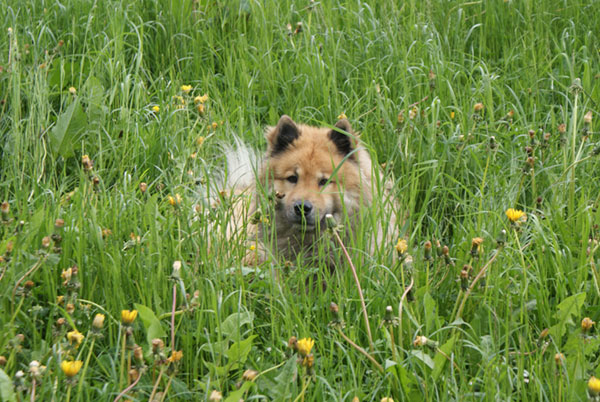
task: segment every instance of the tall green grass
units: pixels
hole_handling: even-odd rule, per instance
[[[112,400],[128,385],[127,369],[137,364],[142,376],[126,398],[147,401],[155,386],[166,400],[206,400],[214,389],[228,399],[379,400],[385,396],[400,400],[586,400],[588,378],[600,375],[597,328],[584,333],[580,324],[584,317],[600,321],[600,277],[598,270],[600,139],[598,135],[600,14],[594,1],[273,2],[255,1],[48,1],[1,2],[0,8],[0,202],[8,202],[0,224],[0,357],[0,389],[5,400],[39,399]],[[202,207],[202,188],[216,181],[223,165],[222,148],[237,136],[258,149],[264,149],[263,129],[287,113],[298,121],[316,125],[332,124],[344,112],[394,185],[399,231],[407,241],[410,258],[398,256],[393,244],[384,244],[371,256],[366,245],[374,228],[365,224],[348,247],[362,285],[374,346],[370,345],[356,284],[334,238],[324,245],[340,254],[338,268],[330,275],[322,264],[270,262],[255,268],[241,267],[247,246],[239,238],[229,242],[213,222],[229,218],[227,198],[217,208]],[[121,309],[139,309],[129,341],[143,346],[145,368],[122,349],[125,332],[119,321]],[[287,341],[293,336],[315,339],[313,375],[309,378]],[[59,366],[63,359],[85,360],[89,360],[70,386]],[[154,336],[165,341],[164,358],[181,349],[182,360],[166,364],[151,351]],[[510,225],[504,211],[510,207],[525,211],[528,219],[522,225]],[[97,312],[107,316],[101,337],[93,341],[91,322]],[[377,199],[369,221],[385,223],[386,201]],[[87,336],[81,346],[69,346],[65,334],[75,328]],[[204,113],[197,111],[193,97],[207,93]],[[77,264],[77,279],[66,280],[60,273]],[[34,359],[47,368],[38,376],[28,368]],[[347,337],[383,367],[383,372],[343,337]],[[253,380],[241,379],[247,368],[261,373]],[[426,241],[433,243],[432,259],[424,259]],[[174,261],[183,261],[179,278],[172,275]],[[414,345],[417,335],[428,338],[427,346]],[[94,161],[89,171],[81,161],[85,154]],[[182,200],[170,206],[167,197],[178,194]],[[171,327],[174,288],[177,314]],[[332,301],[340,307],[337,319],[330,309]],[[472,238],[484,239],[472,252]],[[63,229],[53,227],[58,218],[65,220]],[[450,264],[440,252],[448,245]],[[46,249],[42,238],[55,234]],[[193,86],[187,95],[180,86]]]

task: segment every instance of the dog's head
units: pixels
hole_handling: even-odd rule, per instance
[[[290,117],[283,115],[276,127],[267,129],[266,136],[268,143],[266,163],[263,176],[267,186],[278,194],[277,217],[279,224],[300,225],[307,230],[313,230],[320,223],[324,223],[325,214],[338,215],[344,210],[352,207],[362,197],[364,178],[361,172],[365,167],[365,162],[360,160],[363,150],[357,148],[358,142],[347,119],[338,120],[333,128],[320,128],[296,124]]]

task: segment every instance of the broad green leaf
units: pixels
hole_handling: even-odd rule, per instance
[[[410,353],[412,355],[420,360],[430,368],[433,369],[435,365],[433,359],[422,350],[411,350]]]
[[[560,343],[560,340],[565,333],[567,325],[575,326],[576,325],[572,318],[575,316],[579,316],[586,297],[586,292],[582,292],[568,297],[557,306],[557,312],[555,313],[555,317],[558,322],[550,328],[549,333],[554,338],[555,342]]]
[[[290,387],[292,383],[296,378],[297,374],[297,360],[295,356],[289,359],[285,364],[282,369],[280,373],[274,380],[275,386],[271,390],[270,395],[273,401],[284,401],[288,400],[291,396],[291,392]]]
[[[10,378],[1,368],[0,371],[0,394],[2,401],[9,402],[17,402],[15,391],[14,393],[12,382]]]
[[[154,313],[151,309],[143,305],[139,304],[133,304],[138,312],[140,317],[147,332],[147,340],[150,347],[152,344],[152,340],[156,338],[162,338],[168,336],[162,327],[160,322]]]
[[[221,330],[226,337],[230,338],[233,334],[237,333],[242,326],[248,324],[253,324],[254,314],[250,312],[239,312],[232,314],[225,319],[221,325]]]
[[[439,350],[434,357],[434,370],[432,374],[434,381],[437,381],[444,368],[451,358],[456,340],[458,337],[458,335],[454,335],[445,343],[439,349]]]
[[[253,335],[242,341],[236,342],[231,345],[227,352],[227,355],[230,363],[237,362],[243,364],[246,360],[248,355],[251,350],[252,342],[256,335]]]
[[[428,333],[433,331],[434,325],[437,321],[437,306],[435,301],[429,293],[425,293],[423,297],[423,301],[425,313],[425,328]]]
[[[248,389],[254,385],[254,383],[249,381],[245,381],[239,389],[229,394],[225,400],[225,402],[237,402],[244,399],[243,398],[243,397],[245,393]]]
[[[50,148],[55,158],[59,156],[66,158],[73,156],[73,149],[80,136],[87,126],[87,118],[79,102],[76,99],[57,119],[56,125],[52,129],[49,134],[49,142]]]

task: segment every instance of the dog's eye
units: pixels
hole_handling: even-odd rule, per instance
[[[328,183],[328,179],[327,178],[324,178],[320,179],[318,184],[320,187],[324,186]]]
[[[298,179],[298,176],[296,175],[292,175],[288,177],[287,176],[286,180],[291,183],[297,183]]]

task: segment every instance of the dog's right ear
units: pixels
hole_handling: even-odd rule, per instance
[[[268,153],[272,156],[282,152],[287,149],[290,144],[300,136],[300,130],[289,116],[283,115],[280,119],[276,127],[267,130],[266,136],[268,143]]]

